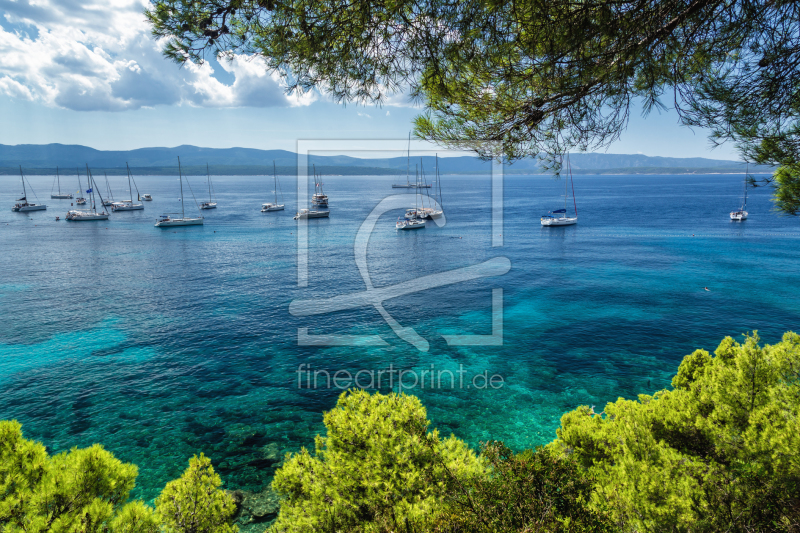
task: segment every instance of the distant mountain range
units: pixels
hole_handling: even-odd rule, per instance
[[[45,145],[0,145],[0,174],[18,173],[20,164],[27,173],[37,174],[54,173],[57,166],[67,172],[72,168],[88,165],[94,171],[105,171],[111,174],[124,174],[126,161],[136,174],[175,174],[178,155],[188,174],[205,174],[206,163],[210,166],[212,175],[249,175],[270,173],[274,160],[280,174],[296,173],[297,154],[284,150],[263,150],[247,148],[205,148],[187,145],[170,148],[146,148],[124,151],[103,151],[80,145],[49,144]],[[742,162],[702,158],[680,158],[654,157],[637,154],[578,153],[571,155],[572,168],[575,173],[625,174],[743,172],[746,166]],[[403,157],[372,159],[335,155],[331,156],[311,156],[308,161],[324,174],[360,175],[387,174],[402,175],[406,173],[407,158]],[[491,165],[474,156],[439,158],[440,172],[448,174],[461,173],[487,173]],[[541,173],[535,159],[525,159],[504,167],[506,173],[521,174]],[[412,160],[412,166],[419,163],[430,173],[434,167],[434,156],[426,156]],[[772,168],[751,166],[751,172],[768,172]]]

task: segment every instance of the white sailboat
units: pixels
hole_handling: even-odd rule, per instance
[[[126,211],[143,210],[144,208],[143,203],[134,203],[132,196],[132,188],[131,184],[132,180],[132,176],[127,161],[126,166],[128,176],[130,196],[130,200],[128,201],[114,202],[112,205],[112,209],[114,212],[121,211]],[[138,197],[138,186],[137,188],[137,199]],[[135,187],[135,180],[133,184]]]
[[[58,189],[58,193],[53,193],[51,188],[51,199],[72,199],[73,195],[69,193],[62,193],[60,189],[60,178],[59,169],[57,166],[57,177]]]
[[[90,194],[91,204],[91,210],[69,210],[65,218],[69,221],[83,221],[104,220],[108,220],[109,216],[108,212],[104,210],[100,212],[97,211],[97,206],[94,195],[97,184],[88,168],[88,163],[87,166],[87,178],[88,188],[86,192]],[[98,191],[98,197],[100,197],[99,190]]]
[[[209,201],[201,203],[199,207],[201,209],[213,209],[217,208],[217,203],[212,201],[211,185],[210,174],[209,168],[207,163],[207,179],[209,195]]]
[[[747,179],[749,171],[749,164],[745,176],[744,180],[744,184],[743,201],[741,208],[737,210],[730,213],[730,219],[733,221],[743,221],[747,219],[748,213],[746,209],[747,197]]]
[[[429,203],[430,207],[424,207],[424,200],[423,205],[419,210],[419,213],[422,219],[429,220],[440,219],[443,215],[443,210],[434,208],[432,203]],[[436,154],[435,182],[438,187],[434,188],[435,195],[435,199],[439,206],[442,206],[441,197],[441,192],[440,179],[438,164],[438,154]],[[425,180],[425,175],[423,169],[423,180]],[[432,197],[428,194],[429,199]]]
[[[143,194],[140,198],[144,201],[152,201],[153,199],[151,194]]]
[[[160,219],[155,223],[155,227],[170,227],[179,226],[202,225],[204,221],[203,217],[199,217],[193,218],[185,216],[182,182],[182,173],[179,156],[178,158],[179,168],[179,177],[181,196],[181,206],[182,210],[180,218],[171,218],[168,214],[162,215]]]
[[[113,205],[115,201],[113,197],[113,193],[111,192],[110,187],[109,181],[107,177],[107,173],[104,172],[105,178],[105,182],[107,189],[107,197],[104,199],[102,199],[102,205],[109,207]],[[101,196],[99,193],[100,192],[98,189],[98,195]]]
[[[410,153],[411,133],[409,132],[408,146],[407,155],[407,184],[393,184],[391,188],[430,188],[430,184],[422,184],[417,180],[414,184],[410,183]]]
[[[405,230],[424,229],[426,225],[420,210],[421,208],[418,204],[420,194],[416,190],[414,194],[415,198],[415,207],[412,209],[407,209],[404,217],[399,217],[396,223],[396,230]],[[419,183],[419,173],[416,171],[416,183]]]
[[[20,165],[20,172],[23,188],[23,194],[22,198],[18,199],[16,204],[12,207],[12,211],[17,212],[25,212],[42,210],[46,210],[46,205],[41,204],[29,203],[27,200],[27,192],[25,184],[25,178]],[[35,197],[35,193],[31,187]]]
[[[266,203],[262,204],[261,212],[282,211],[284,210],[285,206],[284,204],[278,204],[278,193],[277,176],[275,164],[275,160],[273,163],[275,202],[273,203]]]
[[[85,197],[83,197],[81,181],[80,180],[80,175],[79,168],[76,167],[77,174],[79,185],[78,189],[76,193],[77,195],[75,201],[76,205],[84,205],[87,203]],[[87,177],[87,186],[88,184],[88,175]]]
[[[293,218],[293,220],[323,218],[329,218],[330,211],[327,210],[327,196],[322,192],[314,165],[313,170],[313,175],[315,183],[315,191],[311,203],[313,208],[318,206],[325,207],[326,209],[300,209]]]
[[[324,183],[321,183],[321,176],[316,175],[315,166],[313,167],[314,171],[315,191],[312,197],[311,204],[311,208],[324,209],[328,209],[328,196],[324,194],[322,187]]]
[[[564,208],[553,211],[548,214],[541,217],[541,226],[566,226],[576,224],[578,220],[577,215],[577,207],[574,194],[574,184],[571,171],[571,165],[569,159],[569,155],[567,155],[567,159],[569,178],[568,180],[565,176],[565,201]],[[568,187],[570,183],[572,183],[573,193],[573,198],[575,213],[574,217],[567,216],[567,207]]]

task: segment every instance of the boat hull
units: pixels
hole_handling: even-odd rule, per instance
[[[577,224],[577,217],[567,217],[563,218],[541,218],[541,226],[566,226],[573,225]]]
[[[171,227],[182,226],[203,225],[204,219],[202,218],[186,218],[182,219],[175,219],[161,220],[156,222],[155,227]]]
[[[51,199],[72,199],[74,195],[70,194],[51,194]]]
[[[296,214],[294,218],[295,220],[304,219],[329,218],[330,211],[312,211],[310,212],[300,213]]]
[[[733,221],[741,221],[746,220],[748,216],[748,212],[744,211],[741,211],[737,212],[731,212],[730,215],[730,219]]]
[[[144,201],[151,201],[153,200],[152,197],[146,195],[142,197],[143,202]]]
[[[269,206],[263,205],[261,211],[262,212],[282,211],[286,208],[285,207],[284,205],[271,205]]]
[[[85,221],[104,220],[108,220],[109,216],[108,214],[99,213],[79,212],[69,211],[66,217],[66,220],[71,221]]]
[[[143,204],[132,204],[134,205],[114,206],[113,209],[115,212],[120,211],[126,211],[143,210],[144,208]]]
[[[392,188],[431,188],[431,184],[421,184],[417,185],[415,184],[394,184],[393,183]]]
[[[217,204],[215,203],[205,203],[200,205],[200,209],[215,209],[217,208]]]
[[[34,205],[30,205],[18,207],[12,207],[12,211],[19,212],[25,212],[42,210],[46,210],[46,205],[38,205],[32,204]]]

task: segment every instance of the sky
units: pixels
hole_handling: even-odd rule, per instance
[[[0,0],[0,119],[0,144],[80,144],[103,150],[124,150],[145,147],[191,145],[219,148],[238,147],[296,150],[298,140],[339,139],[347,147],[357,146],[358,140],[385,139],[388,150],[407,137],[414,117],[420,112],[402,95],[394,95],[384,107],[336,104],[317,92],[301,96],[287,95],[279,77],[269,74],[258,59],[238,56],[231,63],[214,61],[182,68],[164,59],[142,14],[148,3],[144,0]],[[675,111],[652,112],[646,119],[634,108],[630,124],[619,140],[603,151],[610,153],[673,157],[707,157],[715,159],[738,159],[732,146],[711,149],[704,130],[680,127]]]

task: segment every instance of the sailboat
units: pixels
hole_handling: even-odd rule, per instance
[[[102,200],[102,206],[112,206],[114,203],[113,194],[110,189],[110,185],[107,177],[107,173],[104,172],[105,178],[105,182],[107,189],[108,196]],[[99,196],[99,190],[98,193]]]
[[[294,220],[320,218],[329,218],[330,211],[327,208],[327,201],[328,197],[322,193],[321,185],[317,176],[315,166],[313,168],[313,175],[315,183],[315,193],[312,197],[312,207],[316,207],[320,206],[326,209],[300,209],[293,218]]]
[[[23,195],[12,208],[12,211],[17,212],[24,212],[40,210],[46,210],[46,205],[41,204],[29,203],[27,200],[27,192],[25,184],[25,178],[20,165],[20,172],[23,188]]]
[[[541,226],[566,226],[576,224],[578,220],[577,215],[577,208],[574,193],[574,183],[571,171],[571,165],[569,159],[569,155],[567,155],[567,162],[569,175],[569,179],[565,179],[565,201],[564,208],[553,211],[548,214],[541,217]],[[573,194],[572,193],[575,211],[575,217],[567,217],[567,207],[568,187],[570,183],[572,184]]]
[[[78,189],[76,193],[77,195],[75,204],[79,205],[84,205],[86,204],[86,200],[82,195],[82,187],[80,179],[80,175],[79,168],[76,167],[77,174],[79,185]],[[88,184],[88,175],[87,177],[87,186]]]
[[[418,204],[420,194],[415,190],[415,208],[406,210],[404,217],[399,217],[396,223],[396,230],[403,230],[424,229],[426,225],[420,212],[420,207]],[[416,171],[416,182],[419,183],[419,173]]]
[[[172,218],[165,214],[155,223],[155,227],[167,227],[180,226],[203,225],[204,219],[203,217],[189,218],[185,217],[184,201],[182,183],[182,173],[179,156],[178,158],[179,168],[179,177],[181,196],[181,206],[182,210],[180,218]]]
[[[282,211],[284,210],[285,206],[284,204],[278,204],[278,195],[277,176],[275,164],[275,161],[273,161],[273,167],[275,194],[275,203],[266,203],[262,204],[261,212]]]
[[[58,193],[56,194],[51,191],[51,199],[72,199],[74,195],[67,193],[62,193],[60,189],[60,178],[59,169],[57,166],[57,177],[58,189]]]
[[[745,176],[744,180],[744,184],[743,203],[741,208],[737,210],[730,213],[730,219],[733,221],[742,221],[746,220],[748,216],[748,212],[746,211],[747,195],[747,179],[749,171],[749,165],[748,165]]]
[[[130,197],[129,201],[114,202],[112,205],[112,209],[114,212],[119,211],[124,211],[143,210],[144,208],[143,203],[134,203],[132,196],[132,188],[131,184],[132,180],[132,176],[127,161],[126,166],[127,170],[129,185]],[[137,188],[137,200],[138,198],[138,186]],[[135,180],[133,184],[135,187]]]
[[[312,208],[321,208],[328,209],[328,196],[324,194],[322,187],[321,178],[321,174],[319,177],[316,173],[314,165],[314,170],[315,192],[312,198],[311,205],[312,203]]]
[[[211,187],[210,174],[209,168],[207,163],[207,179],[209,194],[209,201],[201,203],[199,207],[201,209],[213,209],[217,208],[217,203],[211,201],[212,199]]]
[[[73,210],[67,211],[66,219],[70,221],[108,220],[110,214],[104,210],[101,212],[97,212],[97,206],[94,195],[94,191],[97,187],[97,184],[88,168],[88,164],[86,165],[88,189],[87,188],[86,193],[90,194],[91,204],[91,211]],[[99,190],[98,191],[98,197],[100,197]]]
[[[411,133],[409,132],[408,148],[407,153],[407,184],[393,184],[391,188],[430,188],[430,184],[421,184],[418,180],[414,183],[410,183],[410,153]]]
[[[432,207],[423,207],[420,208],[419,213],[422,219],[430,220],[439,219],[443,214],[443,210]],[[433,190],[438,194],[435,194],[435,199],[439,206],[441,206],[441,189],[438,162],[438,153],[436,157],[435,178],[437,187]],[[423,171],[423,180],[424,178],[424,169]],[[432,197],[428,194],[429,199]]]

